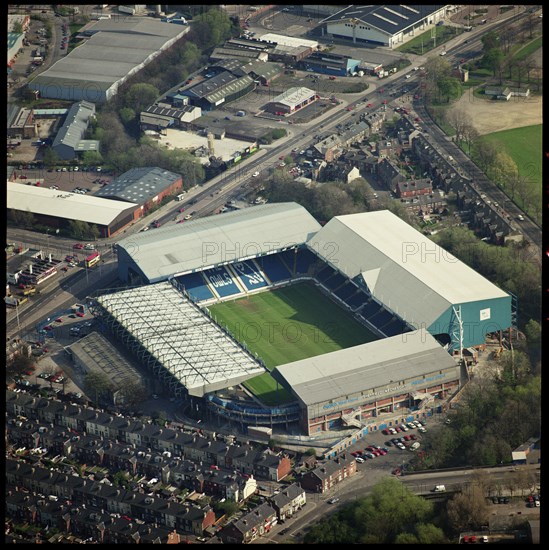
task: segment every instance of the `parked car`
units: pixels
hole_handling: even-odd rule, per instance
[[[334,497],[336,498],[332,498],[327,501],[330,504],[334,504],[338,502],[339,502],[339,498]]]
[[[363,463],[365,462],[363,458],[359,457],[356,457],[355,459],[357,463]]]
[[[73,245],[74,250],[75,249],[79,249],[80,250],[84,248],[84,245],[80,243],[77,243]]]

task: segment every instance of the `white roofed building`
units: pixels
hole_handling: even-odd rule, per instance
[[[32,213],[37,221],[53,227],[65,227],[70,221],[77,220],[96,225],[102,237],[109,237],[118,232],[139,217],[139,206],[133,203],[107,199],[33,186],[29,186],[7,181],[7,209]]]
[[[276,113],[289,114],[299,110],[304,107],[312,103],[318,99],[316,92],[306,87],[293,87],[280,94],[267,104],[266,108],[269,112]]]

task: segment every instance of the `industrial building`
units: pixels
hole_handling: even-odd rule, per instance
[[[84,36],[90,36],[87,40],[34,79],[28,85],[30,90],[37,90],[42,98],[53,98],[74,101],[84,100],[95,103],[104,103],[116,94],[120,85],[151,62],[159,55],[175,43],[189,31],[189,27],[165,23],[148,18],[124,18],[98,20],[88,27]]]
[[[52,144],[52,148],[60,159],[67,160],[74,159],[78,153],[89,151],[99,151],[99,141],[82,139],[89,125],[91,118],[95,116],[95,104],[85,101],[81,101],[72,105],[68,112],[65,120],[62,126],[57,133]]]
[[[183,184],[181,175],[156,167],[142,167],[131,169],[123,173],[106,186],[94,193],[94,196],[117,201],[123,201],[138,205],[139,216],[143,216],[150,208],[159,204],[167,196],[173,196],[182,190]]]
[[[399,4],[397,5],[350,5],[322,20],[322,36],[350,40],[354,44],[372,44],[395,48],[403,44],[444,20],[448,5],[409,5]]]
[[[133,285],[145,283],[149,285],[92,298],[90,306],[110,328],[151,366],[156,374],[179,396],[203,397],[202,406],[227,420],[246,426],[297,425],[309,435],[344,425],[377,430],[410,414],[427,414],[436,399],[446,399],[467,381],[467,370],[461,358],[466,349],[483,346],[487,335],[514,327],[516,313],[513,298],[387,210],[333,217],[323,228],[304,208],[294,203],[280,203],[260,206],[164,228],[122,240],[118,244],[119,279]],[[271,372],[275,380],[295,397],[296,401],[275,407],[246,404],[230,397],[229,387],[262,370],[262,358],[250,355],[244,343],[239,343],[217,326],[205,307],[211,304],[264,291],[305,279],[309,280],[379,338],[368,343],[278,366]]]
[[[7,182],[7,211],[12,210],[31,213],[38,223],[55,228],[64,228],[72,221],[77,220],[96,225],[101,237],[109,237],[120,231],[139,217],[139,208],[137,204],[106,199],[40,187]]]
[[[312,103],[318,99],[316,92],[305,87],[294,87],[287,90],[274,98],[266,105],[266,110],[275,114],[290,114],[303,108]]]
[[[348,76],[357,73],[361,60],[353,59],[348,56],[322,52],[314,52],[299,63],[299,68],[309,71],[336,76]]]
[[[198,83],[188,89],[180,90],[180,94],[188,97],[191,104],[201,107],[202,110],[207,111],[211,110],[224,103],[228,103],[237,99],[247,94],[255,88],[254,80],[250,76],[246,75],[239,77],[234,76],[230,71],[223,71],[217,75]]]

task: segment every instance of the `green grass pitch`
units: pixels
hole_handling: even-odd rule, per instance
[[[234,300],[213,305],[208,308],[213,318],[222,326],[226,326],[235,339],[246,345],[249,350],[263,360],[266,366],[270,370],[279,365],[377,340],[377,336],[355,320],[349,314],[320,292],[312,283],[301,283],[295,285]],[[247,381],[244,385],[266,404],[275,405],[290,401],[292,397],[287,391],[281,388],[276,392],[276,382],[268,372]]]

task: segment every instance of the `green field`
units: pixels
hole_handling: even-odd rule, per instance
[[[238,341],[245,344],[249,350],[263,360],[266,366],[270,370],[279,365],[369,342],[379,338],[356,321],[350,315],[321,293],[313,284],[302,283],[296,285],[235,300],[214,305],[208,308],[212,316],[221,326],[225,326]],[[265,404],[272,405],[283,403],[292,399],[289,393],[282,389],[276,390],[276,383],[269,373],[265,373],[246,382],[246,387],[260,398]]]
[[[541,191],[542,176],[542,124],[531,126],[523,127],[491,133],[484,136],[481,139],[493,142],[503,149],[515,162],[521,175],[525,176],[530,184],[531,184]]]

